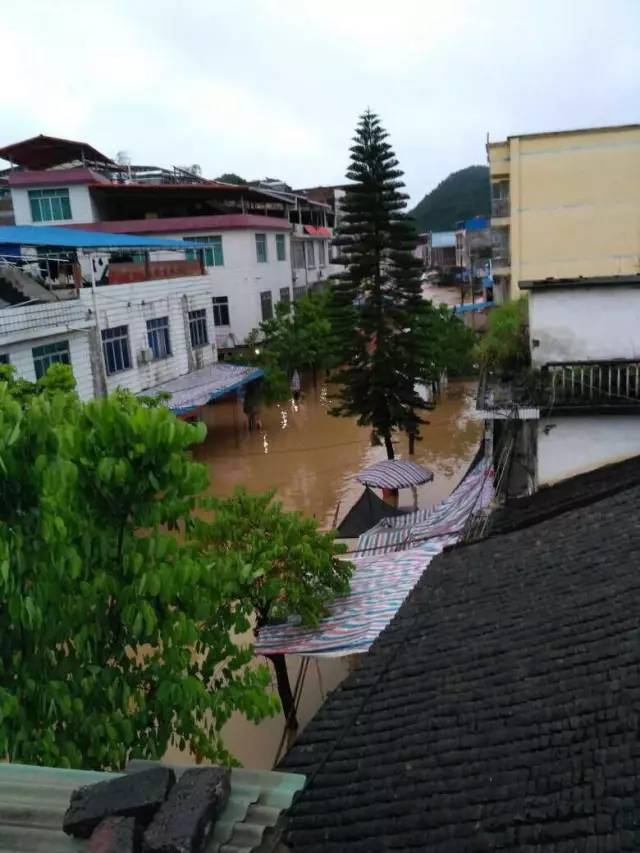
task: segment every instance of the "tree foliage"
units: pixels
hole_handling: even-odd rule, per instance
[[[278,303],[274,318],[261,323],[260,330],[263,339],[261,346],[265,353],[272,354],[276,362],[283,372],[289,375],[295,370],[308,369],[315,374],[319,369],[330,367],[334,358],[334,345],[328,309],[329,293],[326,289],[305,294],[290,306],[285,302]]]
[[[265,690],[269,678],[266,668],[248,668],[252,650],[235,644],[232,637],[248,629],[251,604],[238,598],[237,557],[228,553],[214,560],[204,556],[199,527],[192,514],[207,480],[205,467],[193,461],[188,449],[203,437],[203,429],[179,421],[162,405],[149,405],[125,393],[83,404],[69,389],[69,368],[51,369],[37,387],[29,389],[5,371],[0,386],[0,752],[14,761],[72,767],[121,768],[130,755],[160,759],[170,740],[214,761],[229,759],[219,735],[222,726],[236,709],[255,721],[274,710],[274,701]]]
[[[530,362],[530,351],[528,333],[528,303],[526,297],[522,296],[517,300],[512,300],[492,309],[489,315],[488,329],[475,348],[474,355],[483,367],[509,373],[528,366]]]
[[[420,321],[420,339],[424,352],[423,364],[424,370],[423,380],[426,384],[433,383],[437,384],[444,371],[450,376],[470,376],[474,371],[474,348],[477,336],[446,305],[436,305],[427,301],[424,314]]]
[[[406,431],[412,439],[418,436],[422,419],[418,412],[425,405],[414,389],[424,373],[423,352],[418,331],[426,308],[421,293],[421,262],[413,255],[418,240],[413,224],[404,213],[408,196],[404,193],[398,162],[377,116],[367,110],[361,118],[356,131],[347,178],[354,183],[347,190],[342,203],[343,217],[338,227],[335,242],[341,253],[337,261],[347,268],[336,279],[333,289],[333,321],[341,368],[336,377],[339,386],[339,401],[332,413],[357,417],[359,424],[371,426],[374,433],[384,440],[389,458],[394,456],[391,436],[394,429]]]
[[[232,184],[237,185],[246,185],[249,183],[247,181],[236,173],[231,172],[229,173],[224,173],[214,180],[224,183]]]
[[[490,212],[490,193],[489,170],[487,166],[474,165],[452,173],[421,200],[411,213],[419,231],[438,231],[455,229],[458,221],[472,218],[478,215],[488,216]]]
[[[200,538],[213,561],[225,554],[235,565],[235,575],[238,580],[238,597],[252,606],[258,631],[266,624],[282,621],[294,615],[305,625],[316,625],[326,613],[327,604],[335,598],[348,592],[353,565],[338,556],[346,550],[344,546],[336,544],[333,533],[319,532],[316,520],[306,518],[299,513],[284,511],[280,503],[273,500],[273,494],[252,495],[239,488],[231,498],[211,500],[210,505],[215,513],[212,521],[198,522]],[[269,655],[276,673],[279,694],[287,723],[294,730],[297,726],[295,706],[284,655]]]

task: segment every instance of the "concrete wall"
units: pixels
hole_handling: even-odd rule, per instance
[[[541,419],[538,424],[537,449],[537,477],[539,485],[549,484],[618,461],[640,454],[640,423],[637,416],[598,415],[594,416],[556,416]]]
[[[91,329],[78,332],[73,331],[29,340],[18,341],[8,344],[3,344],[0,337],[0,354],[8,354],[10,362],[19,377],[32,382],[36,381],[35,369],[32,350],[34,346],[40,346],[66,340],[69,344],[71,365],[76,382],[79,396],[84,400],[91,399],[94,395],[94,389],[91,365],[90,342]]]
[[[497,220],[510,225],[511,277],[511,295],[517,295],[519,281],[557,277],[598,276],[637,273],[640,256],[640,127],[513,138],[504,144],[489,147],[491,178],[498,179],[509,174],[511,213],[509,220]]]
[[[574,287],[535,290],[529,293],[529,318],[532,359],[535,366],[558,362],[564,362],[626,359],[631,360],[640,360],[640,287],[624,286],[582,287],[578,285]]]
[[[106,386],[109,393],[119,387],[137,392],[181,375],[217,360],[210,282],[207,276],[101,287],[95,290],[100,330],[121,325],[128,327],[131,368],[106,376]],[[168,316],[171,356],[144,364],[140,359],[140,352],[149,348],[146,320]],[[191,349],[187,312],[197,309],[206,309],[209,344],[195,351]],[[92,291],[86,288],[80,292],[81,301],[88,307],[93,307]]]
[[[220,232],[212,231],[210,235],[220,234],[222,238],[224,265],[207,268],[207,279],[211,296],[227,296],[229,301],[230,327],[217,327],[216,333],[225,336],[232,334],[238,344],[243,344],[248,334],[262,322],[261,291],[270,291],[274,308],[280,297],[280,289],[292,287],[290,234],[285,231],[286,259],[278,262],[276,251],[276,233],[283,232],[244,230],[232,230]],[[267,263],[257,262],[255,233],[265,233],[267,241]],[[195,239],[203,235],[181,233],[170,236],[179,238]]]
[[[38,225],[49,226],[59,224],[60,221],[33,222],[31,214],[28,192],[32,190],[45,189],[68,189],[72,218],[68,220],[63,220],[64,224],[93,222],[96,218],[93,203],[87,186],[79,185],[67,186],[62,182],[59,186],[17,188],[11,187],[11,193],[16,225]]]

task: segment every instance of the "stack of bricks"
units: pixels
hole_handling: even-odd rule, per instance
[[[194,768],[186,771],[176,784],[174,771],[161,767],[157,767],[78,789],[72,795],[69,807],[63,819],[63,829],[67,834],[88,839],[87,853],[202,853],[218,817],[226,805],[230,792],[230,772],[226,767]]]

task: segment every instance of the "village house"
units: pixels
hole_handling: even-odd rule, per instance
[[[58,225],[92,231],[199,240],[212,305],[216,344],[223,354],[243,345],[249,333],[263,321],[272,317],[276,302],[293,300],[320,283],[333,271],[328,253],[334,219],[330,207],[272,185],[241,186],[206,180],[196,173],[183,169],[166,170],[117,164],[86,143],[41,136],[0,148],[0,156],[15,166],[4,176],[11,195],[14,222],[18,225]],[[176,278],[198,262],[195,251],[167,255],[161,251],[103,254],[97,261],[98,285]],[[88,284],[92,272],[80,257],[84,282]],[[15,251],[15,247],[4,246],[4,254]]]
[[[493,245],[493,270],[498,298],[517,298],[521,281],[542,280],[548,278],[602,277],[637,273],[640,251],[640,124],[509,136],[505,141],[488,142],[487,147],[491,186],[491,222]]]

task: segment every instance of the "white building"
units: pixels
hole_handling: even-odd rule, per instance
[[[521,282],[520,287],[529,292],[529,325],[532,365],[542,372],[547,390],[541,402],[537,433],[537,479],[539,485],[548,484],[640,453],[640,275],[571,280],[553,279],[536,282]]]

